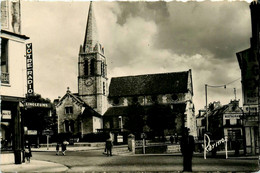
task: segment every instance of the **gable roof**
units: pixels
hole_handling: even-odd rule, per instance
[[[188,77],[189,71],[186,71],[182,72],[166,73],[156,74],[152,74],[133,76],[119,77],[115,77],[111,79],[111,82],[109,88],[109,97],[135,96],[142,95],[152,95],[161,94],[182,93],[186,93],[188,90]]]
[[[93,116],[100,117],[102,116],[91,107],[81,99],[78,95],[78,93],[73,93],[73,94],[69,91],[67,91],[67,92],[59,101],[56,106],[56,107],[60,106],[65,98],[70,97],[76,102],[76,104],[81,106],[85,108],[83,112],[82,111],[82,116]]]

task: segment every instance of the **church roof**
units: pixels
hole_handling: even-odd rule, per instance
[[[92,0],[90,3],[89,9],[87,22],[85,36],[83,46],[83,50],[89,52],[87,51],[92,51],[92,50],[96,45],[98,42],[98,35],[96,21],[92,4]]]
[[[113,116],[127,116],[128,114],[128,106],[120,106],[118,107],[113,107],[107,108],[109,109],[105,112],[104,116],[106,117]],[[173,111],[173,113],[183,113],[184,115],[186,108],[186,103],[177,103],[175,104],[165,105],[165,109],[168,106],[170,106]],[[145,109],[144,110],[146,114],[153,106],[154,105],[145,105],[147,106],[141,106]]]
[[[166,73],[156,74],[152,74],[133,76],[119,77],[115,77],[111,79],[111,81],[109,89],[109,97],[135,96],[140,95],[152,95],[161,94],[182,93],[186,93],[188,90],[188,83],[189,71],[186,71],[182,72]]]

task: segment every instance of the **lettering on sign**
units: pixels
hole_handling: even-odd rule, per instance
[[[52,106],[48,103],[39,103],[29,102],[25,102],[25,106],[30,107],[38,107],[45,108],[49,108]]]
[[[11,111],[9,110],[2,110],[2,119],[11,119]]]
[[[33,62],[32,47],[32,43],[28,43],[27,45],[26,43],[26,59],[27,75],[27,93],[28,95],[32,95],[34,94],[33,79]]]
[[[243,114],[225,114],[224,117],[224,119],[240,119],[242,115]]]

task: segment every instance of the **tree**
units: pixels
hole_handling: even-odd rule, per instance
[[[41,133],[41,132],[46,129],[50,129],[54,126],[53,117],[48,115],[50,115],[50,110],[51,108],[30,107],[29,108],[25,107],[23,114],[24,118],[24,126],[25,126],[30,130],[36,130]],[[51,100],[42,98],[40,94],[35,94],[37,95],[29,96],[26,98],[26,102],[41,103],[47,103],[51,104]]]
[[[136,135],[136,136],[140,136],[139,134],[143,132],[144,122],[144,108],[140,105],[136,99],[137,98],[134,98],[131,105],[127,107],[127,115],[124,127],[132,133]]]
[[[147,113],[148,115],[147,120],[147,124],[154,132],[158,136],[163,138],[164,136],[164,130],[169,129],[174,129],[175,127],[175,114],[173,114],[171,108],[167,105],[161,105],[156,102],[152,106],[148,111]]]

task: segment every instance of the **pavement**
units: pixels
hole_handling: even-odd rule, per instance
[[[68,169],[68,167],[64,166],[64,165],[51,162],[36,160],[31,160],[30,163],[26,162],[27,163],[17,164],[7,164],[1,165],[0,170],[1,168],[1,172],[5,173],[12,172],[25,172],[23,173],[32,172],[66,172]]]
[[[31,160],[31,162],[30,163],[26,162],[21,164],[1,164],[0,170],[4,173],[12,172],[26,172],[24,173],[31,172],[66,172],[70,169],[64,165],[56,163],[46,161],[36,160]],[[100,150],[105,148],[101,146],[84,146],[72,147],[68,146],[67,149],[69,151],[73,151],[94,150]],[[113,153],[115,155],[134,155],[133,153],[129,152],[127,152],[127,147],[125,146],[114,146]],[[44,147],[40,147],[42,148],[32,148],[33,153],[34,152],[56,152],[56,148],[54,147],[48,147],[50,148]],[[259,156],[241,156],[239,157],[233,157],[231,158],[240,159],[250,159],[257,160]],[[172,153],[168,155],[182,155],[179,153]],[[195,155],[199,155],[197,156],[204,155],[201,153],[195,153]],[[135,154],[135,156],[138,155],[143,155],[141,154]],[[157,155],[155,154],[149,154],[152,155]]]

